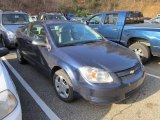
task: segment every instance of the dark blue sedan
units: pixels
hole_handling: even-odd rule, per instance
[[[70,102],[74,100],[75,96],[79,95],[83,97],[84,99],[94,103],[110,103],[117,102],[123,100],[129,96],[133,93],[143,84],[145,76],[144,68],[139,59],[131,50],[115,43],[109,41],[104,38],[88,26],[78,23],[71,22],[53,21],[36,21],[27,25],[19,30],[16,34],[17,42],[17,58],[20,64],[27,62],[26,61],[30,63],[40,70],[44,74],[51,76],[54,84],[54,88],[57,94],[60,99],[66,102]]]

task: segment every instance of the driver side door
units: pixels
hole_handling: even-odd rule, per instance
[[[45,43],[47,45],[45,46],[35,45],[31,43],[30,45],[32,46],[30,47],[31,49],[30,57],[35,65],[36,65],[36,67],[40,68],[43,72],[48,73],[50,72],[49,65],[48,67],[48,62],[47,62],[50,52],[50,47],[47,46],[50,46],[48,41],[47,34],[47,33],[43,25],[39,24],[34,24],[31,28],[30,34],[29,34],[31,41],[40,41]]]

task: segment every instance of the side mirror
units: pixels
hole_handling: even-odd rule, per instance
[[[38,40],[34,40],[32,41],[32,45],[39,46],[46,47],[47,45],[43,40],[39,39]]]
[[[0,57],[7,55],[9,52],[9,50],[7,48],[3,47],[1,47],[0,50]]]

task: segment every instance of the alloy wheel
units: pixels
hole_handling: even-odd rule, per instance
[[[57,76],[55,79],[55,87],[58,94],[63,98],[68,98],[69,96],[69,85],[68,84],[62,76]]]

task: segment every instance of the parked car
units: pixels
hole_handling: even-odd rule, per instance
[[[15,37],[15,33],[18,28],[19,27],[24,25],[29,22],[29,21],[27,13],[18,11],[0,11],[0,41],[2,41],[4,46],[9,47],[15,47],[14,39]]]
[[[85,24],[85,23],[88,19],[89,18],[79,17],[72,17],[70,20],[70,21],[83,23]]]
[[[158,16],[151,19],[147,20],[144,21],[147,23],[156,24],[160,24],[160,16]]]
[[[36,15],[30,15],[29,18],[29,22],[37,21],[37,17],[39,16]]]
[[[59,13],[40,13],[38,17],[38,20],[67,20],[65,16],[63,14]]]
[[[69,20],[71,21],[78,22],[82,22],[82,18],[80,17],[73,17]]]
[[[71,13],[67,13],[66,15],[65,13],[65,17],[68,19],[66,20],[70,20],[75,17],[75,15]]]
[[[138,55],[139,55],[143,63],[147,62],[151,56],[151,55],[156,56],[160,56],[160,40],[159,42],[160,37],[159,33],[160,29],[160,25],[148,24],[144,24],[143,21],[143,17],[129,17],[136,13],[133,11],[112,11],[110,12],[101,12],[96,14],[91,18],[88,21],[88,25],[96,30],[102,35],[109,40],[116,42],[130,48],[131,49]]]
[[[0,119],[7,120],[22,120],[22,114],[20,102],[15,86],[13,82],[4,65],[2,61],[0,61]],[[0,57],[1,57],[7,54],[8,53],[8,49],[4,48],[1,47],[0,50]]]
[[[109,41],[102,37],[102,36],[86,25],[79,23],[70,22],[54,21],[39,21],[32,23],[30,23],[24,27],[16,33],[17,45],[17,59],[21,64],[27,61],[33,65],[40,70],[42,74],[46,74],[50,76],[53,81],[55,90],[59,98],[66,102],[72,102],[77,94],[81,95],[84,99],[94,103],[110,103],[122,100],[129,96],[139,88],[143,83],[145,77],[144,68],[136,54],[127,48],[115,43]]]

